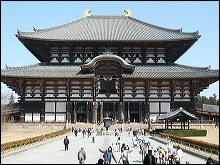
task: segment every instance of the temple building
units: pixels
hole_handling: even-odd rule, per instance
[[[61,25],[43,29],[34,28],[32,32],[17,31],[16,37],[40,62],[36,64],[18,67],[9,67],[1,70],[1,81],[18,94],[21,113],[20,122],[85,122],[96,123],[102,121],[107,116],[113,119],[122,122],[144,122],[144,120],[162,115],[168,112],[172,109],[182,107],[190,113],[195,114],[195,99],[197,95],[211,84],[219,80],[219,70],[212,70],[208,67],[194,67],[175,63],[200,37],[199,32],[182,32],[182,29],[170,29],[150,24],[132,17],[130,10],[126,9],[126,15],[90,15],[91,10],[85,10],[84,17]]]

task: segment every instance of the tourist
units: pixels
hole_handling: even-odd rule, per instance
[[[86,130],[84,129],[83,128],[82,133],[84,139],[84,135],[86,134]]]
[[[85,164],[86,154],[85,149],[84,151],[84,147],[81,147],[81,150],[79,150],[78,155],[79,164]]]
[[[168,150],[168,155],[172,155],[173,147],[172,141],[170,139],[166,146],[167,152]]]
[[[96,135],[94,130],[91,134],[93,144],[94,142],[95,144],[95,137]]]
[[[76,138],[77,136],[78,130],[76,128],[74,131],[75,135]]]
[[[183,158],[183,154],[182,149],[181,150],[179,145],[177,145],[176,155],[177,155],[179,163],[181,163]]]
[[[104,153],[103,157],[104,159],[104,164],[110,164],[112,159],[113,158],[116,163],[117,163],[116,159],[112,151],[112,149],[110,145],[107,150],[103,151],[104,150],[99,149],[100,152]]]
[[[117,148],[116,152],[120,152],[121,148],[121,141],[119,136],[116,143],[117,144]]]
[[[210,157],[209,157],[206,162],[206,164],[214,164],[214,162],[212,158]]]
[[[104,163],[103,159],[100,158],[96,164],[104,164]]]
[[[129,157],[129,153],[133,152],[133,149],[132,151],[128,145],[124,146],[126,147],[123,147],[126,158],[125,164],[129,164],[130,160]]]
[[[121,155],[118,161],[118,163],[123,164],[129,164],[128,158],[125,150],[124,149],[125,145],[123,142],[121,149]]]
[[[152,150],[148,150],[148,154],[145,155],[147,156],[145,156],[143,164],[156,164],[155,158],[153,154],[152,156]]]
[[[159,158],[159,149],[158,148],[154,150],[154,154],[153,154],[155,158],[155,162],[157,165]],[[168,162],[168,164],[169,164],[169,163]]]
[[[65,146],[65,151],[68,150],[69,140],[67,136],[66,137],[63,142]]]

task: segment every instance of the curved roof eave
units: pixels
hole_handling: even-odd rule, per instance
[[[108,41],[139,41],[150,42],[148,41],[156,42],[161,41],[182,40],[195,38],[197,39],[201,36],[198,35],[198,31],[189,33],[185,32],[182,32],[182,28],[180,29],[170,29],[158,26],[141,21],[132,17],[118,16],[102,16],[104,15],[98,16],[94,15],[89,17],[83,17],[65,24],[60,25],[49,28],[41,29],[35,29],[34,27],[34,32],[24,32],[17,30],[18,34],[16,36],[19,38],[30,38],[38,40],[38,39],[42,40],[63,41]],[[111,30],[108,28],[111,27]]]

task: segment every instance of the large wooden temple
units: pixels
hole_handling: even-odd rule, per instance
[[[182,32],[182,29],[170,29],[150,24],[132,17],[129,10],[125,10],[126,15],[118,15],[114,16],[102,15],[89,15],[90,10],[86,10],[83,17],[68,23],[49,28],[41,29],[34,28],[32,32],[27,32],[17,31],[16,36],[19,40],[41,63],[32,65],[17,67],[9,67],[1,70],[1,81],[18,94],[21,111],[20,122],[67,122],[87,122],[96,123],[102,121],[107,116],[113,119],[122,122],[142,122],[147,119],[167,113],[172,109],[182,107],[187,111],[194,114],[195,106],[195,98],[202,90],[207,88],[211,84],[219,80],[219,70],[211,70],[207,67],[195,67],[177,64],[174,62],[183,55],[201,36],[196,32]]]

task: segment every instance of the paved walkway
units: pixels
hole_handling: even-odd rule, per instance
[[[1,160],[1,164],[78,164],[77,154],[82,145],[84,147],[87,155],[86,164],[96,164],[99,158],[102,158],[103,154],[99,152],[99,148],[103,150],[113,143],[115,143],[118,137],[113,135],[96,136],[95,143],[93,143],[91,137],[84,136],[84,139],[80,133],[76,138],[72,133],[68,135],[70,142],[68,151],[65,151],[64,148],[63,140],[65,136],[63,136],[55,140],[45,143],[44,145],[34,146],[31,147],[22,152],[14,152],[7,154],[3,154]],[[132,148],[133,152],[130,153],[130,164],[142,164],[141,160],[141,156],[138,148]],[[190,164],[205,164],[206,160],[187,154],[189,153],[184,153],[183,162],[184,164],[187,159],[190,161]],[[122,132],[119,136],[121,137],[121,141],[131,146],[131,136],[132,135],[128,136],[127,132]],[[152,139],[149,139],[149,136],[145,136],[146,141],[151,143],[153,146],[157,147],[160,145],[165,148],[165,144],[160,143]],[[114,152],[117,162],[120,156],[120,152]],[[116,164],[113,159],[112,164]]]

